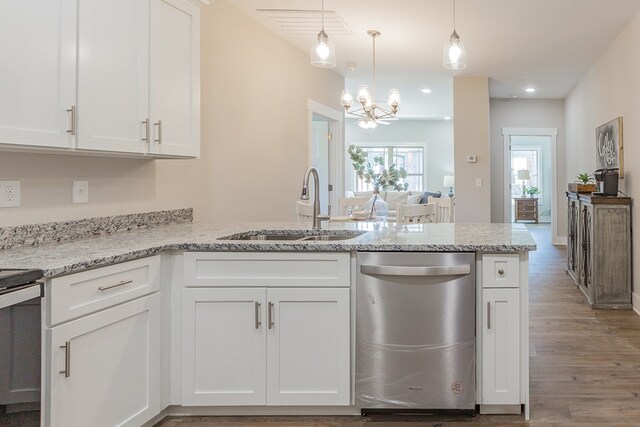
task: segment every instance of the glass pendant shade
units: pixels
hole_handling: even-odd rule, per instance
[[[444,68],[454,70],[460,70],[467,67],[466,60],[466,52],[463,44],[455,30],[454,30],[444,48],[443,59],[443,64]]]
[[[318,35],[311,49],[311,65],[323,68],[331,68],[336,66],[335,55],[335,51],[333,46],[323,28]]]
[[[366,85],[360,85],[359,88],[357,95],[357,99],[361,104],[366,105],[367,105],[371,103],[371,98],[368,86]]]
[[[349,90],[343,90],[341,100],[341,105],[346,108],[349,109],[353,104],[354,99],[353,96],[352,92]]]
[[[401,101],[399,91],[398,89],[391,89],[388,96],[388,100],[387,102],[389,106],[393,108],[397,108],[400,105]]]

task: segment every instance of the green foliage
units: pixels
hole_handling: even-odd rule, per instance
[[[530,195],[535,195],[540,193],[540,189],[539,191],[538,187],[530,186],[532,187],[525,187],[525,192]]]
[[[594,181],[594,178],[592,174],[586,173],[580,173],[576,178],[584,184],[586,184]]]
[[[400,183],[405,179],[407,175],[406,171],[402,168],[398,168],[395,164],[390,165],[388,171],[384,166],[384,158],[380,156],[373,157],[374,165],[367,161],[368,157],[368,153],[361,148],[351,144],[348,148],[348,152],[357,176],[365,182],[372,184],[376,193],[380,191],[380,189],[384,190],[393,189],[399,191],[406,191],[408,188],[408,183]]]

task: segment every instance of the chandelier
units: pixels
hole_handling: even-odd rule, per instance
[[[359,122],[360,127],[367,129],[371,129],[376,128],[378,124],[389,124],[383,121],[383,119],[395,118],[400,102],[400,95],[398,89],[390,89],[387,101],[390,111],[377,105],[375,98],[376,72],[376,55],[375,46],[376,38],[382,34],[378,31],[374,30],[370,30],[366,33],[372,37],[373,45],[373,68],[371,93],[367,85],[360,85],[357,94],[357,98],[360,108],[350,110],[354,103],[354,96],[350,90],[343,90],[342,94],[341,103],[344,108],[346,113],[361,118]]]

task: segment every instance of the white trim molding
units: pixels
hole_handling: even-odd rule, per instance
[[[338,198],[344,196],[345,183],[344,176],[344,156],[345,151],[344,142],[344,113],[327,106],[311,99],[308,99],[308,124],[307,122],[308,134],[307,140],[308,148],[308,165],[311,165],[311,149],[312,139],[311,130],[314,113],[323,117],[329,119],[329,131],[333,136],[330,162],[330,169],[329,173],[332,180],[333,189],[330,194],[330,198],[329,202],[333,209],[337,208],[338,204]]]
[[[557,128],[528,128],[502,127],[504,159],[503,173],[504,179],[504,197],[503,201],[504,207],[505,222],[509,221],[511,216],[510,203],[511,194],[509,186],[510,179],[509,175],[510,171],[510,140],[512,136],[546,136],[550,137],[551,143],[550,151],[551,157],[551,166],[552,170],[551,177],[551,202],[552,224],[552,243],[555,245],[566,245],[566,237],[561,238],[558,234],[558,176],[557,153],[557,138],[558,132]]]

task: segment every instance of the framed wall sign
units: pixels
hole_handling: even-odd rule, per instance
[[[619,178],[624,178],[623,139],[623,120],[621,116],[596,128],[596,147],[597,169],[605,168],[610,169],[619,168]]]

